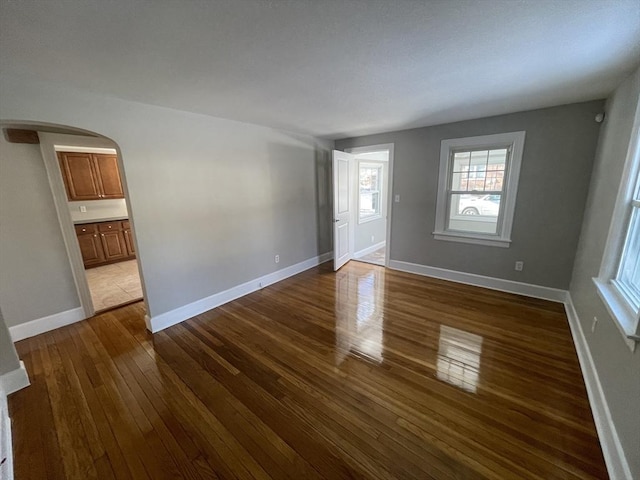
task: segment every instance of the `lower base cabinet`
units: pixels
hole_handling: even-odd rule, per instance
[[[77,236],[85,268],[89,268],[111,263],[127,260],[135,257],[135,253],[132,238],[129,220],[119,221],[81,224],[75,226]]]

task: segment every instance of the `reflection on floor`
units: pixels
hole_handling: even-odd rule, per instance
[[[384,246],[379,249],[362,257],[355,259],[359,261],[385,266],[385,262],[386,246]]]
[[[483,337],[452,327],[440,324],[440,332],[437,365],[437,378],[472,393],[476,392],[479,379],[480,363],[482,352]]]
[[[130,302],[143,297],[137,262],[136,260],[131,260],[123,262],[102,266],[86,270],[86,275],[95,309],[97,311]]]
[[[595,480],[608,478],[572,337],[562,304],[428,278],[353,261],[336,272],[328,262],[151,335],[145,328],[145,306],[137,303],[18,342],[16,347],[29,373],[31,385],[10,396],[16,479],[234,479],[346,480],[451,480],[456,479]]]

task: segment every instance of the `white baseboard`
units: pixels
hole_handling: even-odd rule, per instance
[[[359,251],[355,253],[354,254],[354,259],[357,259],[372,253],[386,245],[386,241],[383,241],[378,243]]]
[[[0,395],[7,396],[17,391],[30,385],[29,377],[23,362],[21,360],[19,367],[0,376]]]
[[[390,260],[389,264],[389,268],[402,271],[460,283],[492,289],[561,303],[565,302],[567,291],[559,289],[530,284],[508,280],[451,270],[394,260]]]
[[[19,367],[0,376],[0,479],[13,480],[13,458],[11,428],[11,421],[9,415],[7,400],[7,396],[17,391],[30,385],[30,383],[24,363],[21,360]]]
[[[611,480],[632,480],[631,472],[614,424],[612,420],[610,412],[599,377],[578,316],[569,293],[566,295],[565,308],[587,391],[590,404],[608,472]]]
[[[146,316],[147,328],[153,333],[157,332],[188,319],[229,302],[314,267],[333,258],[333,252],[329,252],[285,268],[215,294],[162,314],[151,317]]]
[[[9,327],[9,331],[14,342],[34,336],[67,325],[77,322],[86,318],[82,307],[73,309],[62,312],[17,325]]]
[[[12,447],[11,424],[8,411],[7,399],[5,395],[0,392],[0,479],[13,480],[13,456]]]

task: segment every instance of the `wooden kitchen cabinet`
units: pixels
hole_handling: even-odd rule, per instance
[[[131,256],[135,255],[135,246],[132,235],[130,226],[130,222],[128,221],[122,221],[122,225],[124,236],[127,253],[130,257]]]
[[[101,237],[105,259],[105,261],[109,261],[119,259],[123,259],[128,256],[126,248],[123,230],[120,221],[115,222],[97,223],[100,237]]]
[[[93,200],[123,198],[124,194],[116,155],[69,152],[58,152],[59,163],[68,198],[71,201]]]
[[[76,232],[85,268],[100,265],[105,263],[105,258],[101,238],[98,234],[96,225],[90,224],[86,224],[84,225],[75,225]]]
[[[88,268],[130,259],[135,257],[129,220],[123,221],[104,222],[76,225],[75,227],[85,268]]]
[[[124,194],[116,155],[96,154],[98,155],[93,155],[95,164],[96,178],[98,179],[103,199],[124,198]]]

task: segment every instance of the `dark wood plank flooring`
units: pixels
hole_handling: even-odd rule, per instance
[[[16,479],[363,479],[604,479],[607,475],[563,305],[406,274],[353,261],[334,274],[328,263],[153,335],[145,330],[141,302],[17,343],[18,352],[26,365],[33,385],[9,397],[13,424]]]

